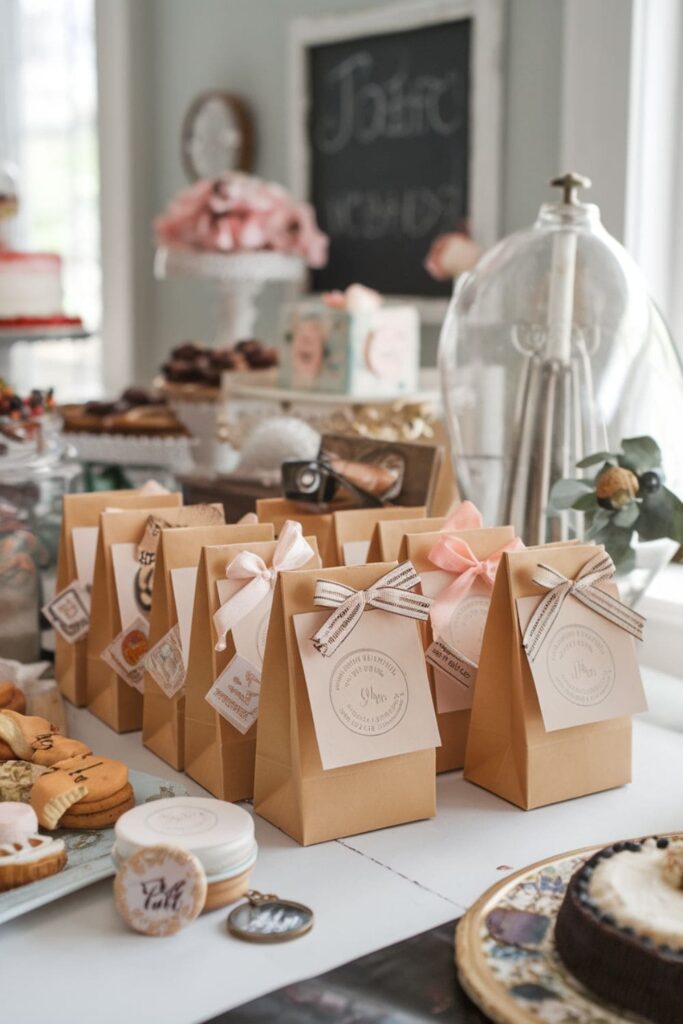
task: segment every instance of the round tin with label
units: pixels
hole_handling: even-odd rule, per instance
[[[202,912],[207,897],[207,881],[205,871],[196,856],[186,850],[162,845],[147,847],[136,852],[119,867],[114,884],[115,903],[118,911],[129,926],[140,933],[155,936],[171,935],[192,921]]]
[[[235,901],[247,893],[250,875],[257,856],[253,817],[241,807],[212,798],[176,797],[143,803],[120,817],[115,826],[115,845],[111,855],[118,867],[139,851],[150,846],[166,845],[185,850],[194,855],[203,867],[208,883],[205,909],[209,910]]]
[[[297,902],[281,899],[276,894],[265,894],[252,890],[247,893],[247,901],[234,908],[230,913],[227,920],[228,931],[234,936],[247,941],[259,943],[280,943],[303,936],[312,929],[314,921],[314,914],[310,908]]]

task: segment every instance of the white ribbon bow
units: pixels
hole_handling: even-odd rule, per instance
[[[530,662],[534,660],[558,615],[565,600],[570,594],[585,605],[640,640],[643,635],[644,617],[607,592],[595,586],[597,582],[611,578],[615,572],[614,563],[607,552],[600,552],[582,566],[574,581],[551,567],[539,563],[533,582],[549,592],[542,600],[528,624],[523,639],[523,644]]]
[[[367,606],[377,609],[424,621],[428,618],[431,599],[420,594],[412,593],[412,589],[421,582],[411,562],[405,561],[384,575],[366,590],[357,590],[344,584],[329,580],[318,580],[315,589],[314,601],[318,605],[337,609],[311,639],[316,649],[324,657],[330,657],[350,634],[358,623]]]
[[[313,549],[303,536],[301,523],[289,520],[284,523],[275,549],[270,568],[257,553],[246,551],[240,552],[226,567],[226,578],[249,580],[249,582],[227,600],[214,615],[213,619],[218,639],[215,647],[216,651],[225,651],[227,633],[265,598],[274,587],[279,572],[301,568],[315,555]]]

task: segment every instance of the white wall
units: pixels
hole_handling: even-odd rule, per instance
[[[134,2],[136,9],[136,37],[134,46],[136,259],[136,362],[138,379],[150,378],[170,348],[183,339],[211,337],[210,291],[194,281],[154,282],[152,274],[151,220],[185,181],[179,157],[180,122],[194,95],[208,88],[225,88],[243,95],[253,110],[257,133],[256,173],[279,181],[286,178],[287,112],[286,103],[286,35],[292,17],[364,8],[378,0],[146,0]],[[508,0],[504,111],[505,129],[502,177],[502,230],[506,233],[532,221],[542,200],[548,197],[547,179],[559,172],[562,65],[563,0]],[[261,330],[276,330],[272,305]],[[433,337],[427,342],[433,353]]]

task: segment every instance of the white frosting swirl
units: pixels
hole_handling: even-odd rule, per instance
[[[654,840],[647,840],[639,851],[622,850],[609,858],[601,859],[595,867],[588,886],[588,894],[602,912],[612,915],[620,927],[632,927],[638,936],[649,936],[656,945],[667,945],[677,949],[683,947],[683,890],[675,887],[667,879],[665,868],[667,861],[667,849],[659,849]]]

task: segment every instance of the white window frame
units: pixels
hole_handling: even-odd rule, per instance
[[[136,257],[136,177],[141,173],[136,166],[133,127],[136,83],[134,73],[133,46],[143,4],[136,4],[135,0],[96,0],[95,11],[97,65],[98,73],[98,124],[99,148],[102,287],[102,371],[104,390],[107,394],[120,393],[135,377],[136,295],[140,265]]]

